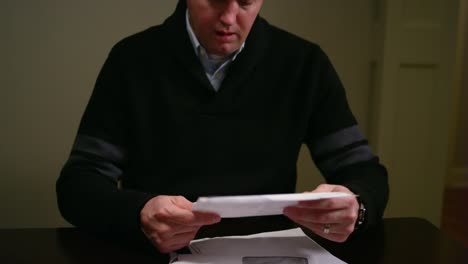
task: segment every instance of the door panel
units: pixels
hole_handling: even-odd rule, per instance
[[[457,0],[389,0],[385,2],[383,13],[384,17],[383,34],[376,34],[382,46],[377,48],[380,52],[375,57],[381,78],[377,81],[377,86],[380,104],[376,106],[377,116],[372,124],[378,152],[388,167],[390,174],[391,196],[386,216],[416,216],[425,218],[439,226],[443,190],[448,154],[448,143],[453,81],[453,77]]]

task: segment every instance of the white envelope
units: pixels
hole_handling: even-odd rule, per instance
[[[200,197],[193,205],[193,211],[198,211],[213,212],[218,214],[224,218],[246,217],[253,216],[278,215],[283,214],[283,209],[289,206],[296,205],[299,201],[303,201],[324,199],[348,197],[354,196],[351,194],[340,192],[320,192],[318,193],[305,193],[283,194],[261,195],[229,196],[207,197]]]
[[[175,256],[171,263],[184,264],[261,264],[269,263],[280,264],[317,264],[321,263],[334,264],[347,264],[331,254],[314,241],[305,235],[300,228],[255,234],[246,236],[233,236],[212,238],[208,238],[192,241],[189,246],[189,248],[192,254],[184,254]]]

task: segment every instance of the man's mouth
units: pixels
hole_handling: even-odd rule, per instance
[[[221,42],[225,42],[225,43],[234,41],[236,37],[236,33],[227,31],[216,31],[216,38]]]
[[[235,34],[234,32],[220,31],[216,31],[216,34],[219,36],[231,36]]]

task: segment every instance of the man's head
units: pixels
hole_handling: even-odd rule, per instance
[[[191,27],[203,47],[211,54],[221,56],[226,56],[238,50],[247,37],[264,1],[262,0],[187,0],[187,5],[189,13]]]

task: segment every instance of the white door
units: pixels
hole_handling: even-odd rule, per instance
[[[448,157],[448,141],[453,98],[455,50],[458,0],[386,0],[381,7],[380,19],[376,21],[376,48],[374,69],[377,93],[373,95],[376,103],[373,108],[376,111],[371,123],[372,133],[371,142],[374,141],[377,150],[389,170],[391,194],[386,216],[418,216],[429,220],[439,226],[442,201],[442,197]]]

